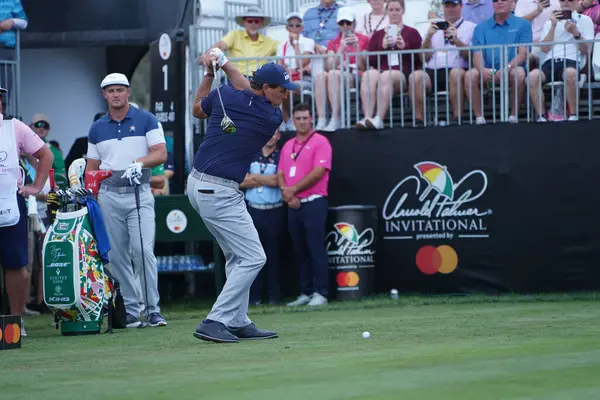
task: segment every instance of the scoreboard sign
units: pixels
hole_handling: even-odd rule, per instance
[[[178,66],[177,53],[175,43],[168,34],[164,33],[160,37],[158,41],[153,42],[150,46],[151,80],[151,111],[162,125],[165,133],[175,131],[176,123],[177,92]]]

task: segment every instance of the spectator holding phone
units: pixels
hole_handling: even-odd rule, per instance
[[[515,13],[516,16],[521,17],[531,22],[532,28],[532,34],[533,42],[537,43],[544,39],[542,35],[545,23],[549,21],[553,12],[560,9],[559,0],[519,0],[516,6]],[[539,63],[539,58],[545,56],[541,51],[541,46],[531,48],[530,65],[530,69],[538,68]]]
[[[531,101],[538,115],[538,122],[547,122],[545,100],[541,86],[548,80],[555,82],[560,81],[565,82],[567,106],[569,115],[568,121],[577,121],[577,87],[580,70],[584,63],[587,55],[591,53],[591,43],[573,43],[576,41],[593,39],[594,31],[594,25],[590,17],[575,12],[576,3],[572,1],[561,0],[561,10],[553,12],[549,21],[545,24],[543,32],[543,43],[556,42],[560,44],[541,46],[542,50],[545,54],[541,68],[532,71],[529,80]]]
[[[405,8],[404,0],[388,0],[387,8],[390,24],[386,30],[381,30],[374,33],[369,42],[368,51],[373,52],[391,52],[390,54],[369,56],[368,70],[362,78],[361,87],[361,100],[364,116],[355,126],[359,129],[384,129],[383,121],[388,112],[390,103],[390,92],[395,93],[407,90],[407,84],[406,77],[414,71],[422,68],[422,60],[418,54],[398,54],[397,51],[419,49],[423,40],[417,30],[404,24],[403,19]],[[375,106],[377,106],[377,112],[374,118]]]
[[[486,120],[483,116],[481,97],[481,79],[486,84],[493,82],[499,85],[501,79],[504,75],[504,68],[508,68],[509,86],[510,90],[509,105],[510,111],[508,122],[513,123],[518,123],[518,112],[523,102],[525,86],[525,71],[521,65],[527,60],[527,46],[509,47],[507,53],[507,60],[504,59],[500,45],[525,44],[532,42],[532,32],[531,23],[525,19],[513,15],[511,11],[513,0],[493,0],[494,13],[493,17],[477,25],[474,32],[472,46],[498,46],[473,51],[473,68],[465,74],[465,90],[476,118],[476,124],[485,124]]]
[[[323,71],[316,75],[315,85],[316,89],[315,97],[318,119],[316,130],[320,130],[332,132],[340,128],[341,124],[340,117],[340,82],[343,75],[346,87],[353,87],[355,83],[355,75],[360,74],[358,57],[350,54],[366,51],[369,41],[367,36],[355,32],[355,14],[348,8],[343,8],[338,11],[337,21],[341,31],[337,37],[329,42],[327,48],[329,56],[327,61],[328,67],[328,72]],[[327,94],[332,114],[328,125],[325,119],[326,102],[325,93],[320,92],[320,88],[327,88]],[[340,65],[340,57],[343,64]]]
[[[422,126],[424,118],[424,97],[423,88],[424,84],[428,94],[432,91],[432,83],[436,85],[436,92],[444,91],[449,92],[454,120],[458,120],[463,111],[464,101],[464,92],[463,84],[465,72],[468,67],[469,50],[460,51],[451,49],[467,47],[471,45],[475,24],[462,18],[462,0],[443,0],[444,21],[432,22],[421,48],[426,49],[435,49],[435,52],[424,52],[423,56],[426,63],[426,69],[413,72],[409,78],[409,89],[408,94],[411,99],[415,112],[416,126]]]

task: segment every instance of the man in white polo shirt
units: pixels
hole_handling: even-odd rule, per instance
[[[127,316],[127,327],[140,327],[140,308],[132,265],[138,268],[146,267],[142,273],[146,282],[142,282],[150,326],[165,326],[168,322],[160,315],[157,271],[154,253],[155,223],[154,198],[150,189],[150,168],[166,163],[167,153],[164,134],[155,117],[146,111],[130,107],[128,100],[130,95],[129,83],[124,74],[113,73],[108,75],[101,83],[102,93],[107,102],[109,112],[92,125],[88,136],[87,171],[102,170],[109,170],[113,172],[112,176],[103,181],[99,189],[98,198],[111,246],[109,254],[111,265],[111,272],[119,282],[124,300]],[[138,185],[140,199],[141,233],[139,227],[134,185]],[[140,238],[140,233],[143,237],[143,250]]]
[[[444,22],[432,22],[422,44],[422,49],[433,49],[437,51],[423,53],[427,69],[414,71],[409,78],[408,94],[413,103],[415,111],[416,126],[422,126],[424,119],[424,99],[423,86],[425,85],[427,93],[431,93],[433,84],[435,92],[449,92],[453,118],[457,122],[463,111],[465,92],[463,85],[464,76],[468,66],[469,50],[459,51],[455,49],[471,46],[475,24],[462,18],[463,5],[461,0],[443,0],[443,6]]]
[[[572,1],[561,1],[561,10],[553,12],[549,20],[545,24],[542,37],[542,42],[550,43],[554,42],[559,43],[554,45],[541,46],[541,51],[546,54],[541,63],[541,68],[531,71],[529,77],[530,95],[531,101],[538,116],[537,122],[544,122],[548,120],[546,112],[545,98],[541,86],[548,81],[556,82],[563,81],[565,85],[568,121],[578,121],[577,110],[578,105],[577,90],[580,70],[583,66],[586,56],[590,54],[592,43],[572,43],[581,40],[589,40],[594,38],[594,25],[590,17],[576,12],[576,3]]]
[[[295,130],[293,121],[290,117],[290,105],[294,103],[293,94],[300,95],[301,90],[311,87],[311,81],[310,58],[296,58],[299,56],[311,55],[315,53],[315,41],[302,35],[303,27],[303,22],[302,15],[296,12],[292,12],[286,16],[287,26],[288,38],[280,43],[277,49],[276,57],[287,57],[277,62],[285,67],[293,82],[299,85],[299,88],[293,92],[289,99],[282,103],[283,122],[280,131],[291,131]]]

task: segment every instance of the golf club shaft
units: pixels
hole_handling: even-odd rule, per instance
[[[223,111],[224,117],[227,117],[227,113],[226,113],[223,101],[221,95],[220,90],[218,85],[217,88],[216,88],[220,102]],[[213,60],[212,65],[213,63],[213,71],[216,72],[216,67],[217,63],[216,60]]]
[[[149,314],[148,293],[145,262],[144,243],[142,231],[141,214],[140,208],[141,208],[140,202],[139,185],[134,185],[134,190],[136,206],[138,218],[138,222],[140,237],[141,254],[142,262],[142,271],[144,283],[145,307],[145,322],[149,324]],[[145,327],[143,324],[139,327]]]

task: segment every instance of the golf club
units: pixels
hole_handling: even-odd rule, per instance
[[[145,306],[145,321],[142,322],[138,328],[146,328],[149,324],[149,316],[148,291],[147,284],[145,263],[144,244],[142,232],[140,205],[139,185],[134,184],[134,189],[136,205],[137,212],[138,218],[138,223],[140,235],[141,254],[142,262],[142,269],[144,284]]]
[[[221,122],[221,126],[224,133],[231,134],[236,133],[236,127],[234,123],[228,116],[226,112],[219,88],[218,86],[216,88],[224,116]],[[213,71],[216,72],[217,68],[217,64],[216,60],[212,60],[213,67]]]

